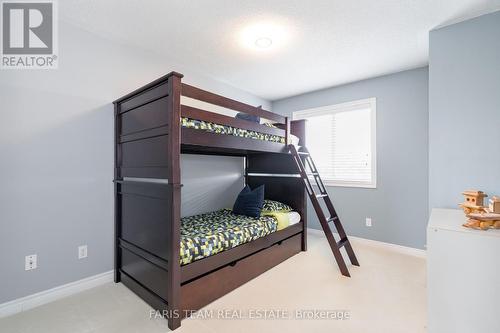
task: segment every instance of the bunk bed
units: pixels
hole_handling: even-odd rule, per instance
[[[199,309],[292,256],[307,249],[306,191],[295,162],[289,152],[288,146],[294,137],[295,143],[303,145],[305,140],[305,121],[291,121],[286,117],[182,83],[182,74],[172,72],[115,101],[115,282],[121,282],[152,306],[166,315],[170,329],[179,327],[182,318]],[[180,153],[241,156],[245,158],[245,182],[252,188],[265,184],[265,198],[287,204],[302,217],[300,222],[280,230],[270,229],[254,238],[197,260],[185,260],[180,257],[182,228],[180,215],[181,199]],[[263,124],[208,111],[181,103],[181,96],[268,120],[273,125]]]

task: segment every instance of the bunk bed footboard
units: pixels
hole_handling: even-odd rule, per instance
[[[180,326],[181,317],[179,309],[180,299],[180,198],[180,114],[181,74],[173,72],[125,96],[114,102],[115,106],[115,282],[121,282],[147,302],[155,309],[160,310],[168,320],[169,328],[173,330]]]

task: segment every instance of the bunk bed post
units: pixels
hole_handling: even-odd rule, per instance
[[[120,268],[119,240],[120,231],[121,211],[121,202],[119,199],[119,184],[116,180],[121,179],[121,174],[119,166],[120,164],[120,157],[119,136],[120,130],[119,107],[119,103],[114,103],[114,181],[114,208],[115,212],[114,217],[114,232],[115,236],[114,239],[115,243],[114,248],[114,282],[118,284],[121,280],[119,268]]]
[[[291,133],[292,133],[299,138],[299,145],[304,147],[306,144],[306,120],[294,120],[290,122]],[[302,251],[307,251],[307,199],[305,199],[304,209],[303,214],[303,228],[302,247]]]
[[[169,240],[170,252],[168,263],[168,289],[167,298],[169,314],[168,315],[168,325],[171,330],[178,328],[181,324],[182,315],[180,312],[181,271],[180,264],[180,217],[181,203],[180,162],[180,153],[181,133],[180,129],[181,105],[180,101],[181,93],[181,80],[184,75],[174,72],[172,72],[168,80],[168,104],[169,124],[168,155],[167,157],[169,165],[168,172],[168,182],[171,187],[172,205],[170,220]]]
[[[285,117],[285,145],[287,146],[291,143],[290,140],[290,129],[291,131],[290,125],[290,121],[288,117]]]

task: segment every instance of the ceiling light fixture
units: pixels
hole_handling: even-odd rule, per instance
[[[275,51],[282,48],[289,41],[289,29],[285,28],[285,26],[275,22],[258,22],[244,26],[240,31],[238,37],[240,45],[247,49],[259,52],[267,52],[272,50]]]
[[[264,48],[262,49],[268,48],[272,46],[272,39],[268,37],[260,37],[255,40],[255,45],[260,48]]]

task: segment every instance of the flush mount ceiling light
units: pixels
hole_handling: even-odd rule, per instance
[[[262,22],[246,25],[240,32],[239,39],[240,44],[245,48],[256,51],[268,51],[277,49],[283,46],[287,42],[288,38],[287,30],[283,26],[276,23]]]
[[[255,45],[260,48],[268,48],[272,46],[272,39],[268,37],[260,37],[255,40]]]

